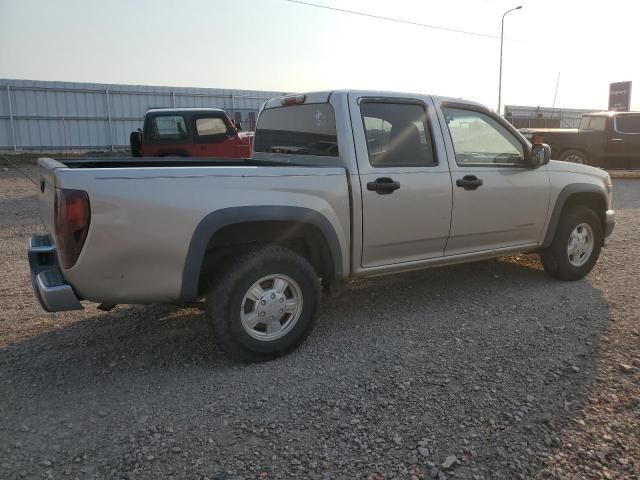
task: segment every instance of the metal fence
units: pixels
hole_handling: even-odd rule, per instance
[[[0,150],[26,150],[59,151],[94,149],[99,150],[112,150],[128,148],[130,132],[142,126],[143,115],[149,108],[176,107],[215,107],[225,109],[233,118],[241,121],[245,127],[253,128],[258,110],[264,101],[285,92],[200,88],[123,85],[0,79]]]
[[[557,108],[539,107],[521,106],[507,105],[505,108],[505,118],[517,128],[577,128],[584,113],[592,112],[595,110]]]

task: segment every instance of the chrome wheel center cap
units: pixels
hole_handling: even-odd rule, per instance
[[[266,322],[279,321],[284,313],[284,310],[286,299],[284,295],[274,290],[267,290],[257,303],[256,307],[256,311],[261,318]]]

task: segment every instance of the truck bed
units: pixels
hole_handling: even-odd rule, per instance
[[[198,243],[197,231],[213,219],[225,217],[226,222],[238,221],[248,214],[255,216],[263,212],[269,213],[268,220],[288,220],[284,214],[293,209],[323,218],[335,235],[338,252],[349,252],[350,234],[349,190],[346,167],[325,165],[300,165],[292,155],[292,161],[218,158],[117,158],[39,159],[39,200],[41,217],[49,234],[55,232],[56,190],[62,189],[86,192],[90,208],[90,223],[82,251],[74,265],[61,271],[64,281],[73,286],[75,294],[80,298],[103,303],[159,303],[193,300],[197,292],[185,293],[183,278],[192,275],[188,269],[192,261],[187,259],[194,239]],[[346,257],[341,264],[349,264]]]
[[[213,158],[179,157],[137,158],[135,157],[84,157],[80,158],[56,158],[55,160],[71,169],[88,168],[105,168],[109,169],[118,168],[144,168],[167,167],[189,167],[228,166],[273,166],[296,165],[295,163],[269,160],[258,160],[250,158]]]

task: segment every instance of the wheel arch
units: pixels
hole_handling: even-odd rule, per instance
[[[205,277],[216,269],[227,256],[234,255],[238,248],[257,243],[275,243],[283,245],[303,255],[312,265],[324,280],[330,282],[344,271],[340,244],[336,232],[328,219],[316,211],[301,207],[285,206],[245,206],[221,209],[206,216],[197,226],[192,236],[184,264],[180,297],[184,301],[195,301],[206,286]]]
[[[558,225],[563,213],[568,209],[576,205],[583,205],[588,207],[595,211],[601,221],[604,233],[606,226],[606,219],[607,197],[603,190],[596,185],[583,183],[569,185],[563,188],[557,198],[549,223],[542,246],[542,248],[546,248],[550,246],[555,235]]]

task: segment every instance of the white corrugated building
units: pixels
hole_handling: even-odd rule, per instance
[[[147,109],[166,107],[213,107],[222,108],[249,129],[253,128],[258,110],[264,101],[285,92],[228,89],[150,86],[0,79],[0,150],[53,151],[96,149],[95,150],[128,148],[130,132],[142,126],[142,119]]]
[[[505,113],[504,117],[517,128],[578,128],[583,113],[589,113],[596,110],[590,109],[578,109],[560,108],[507,105],[503,108]]]

